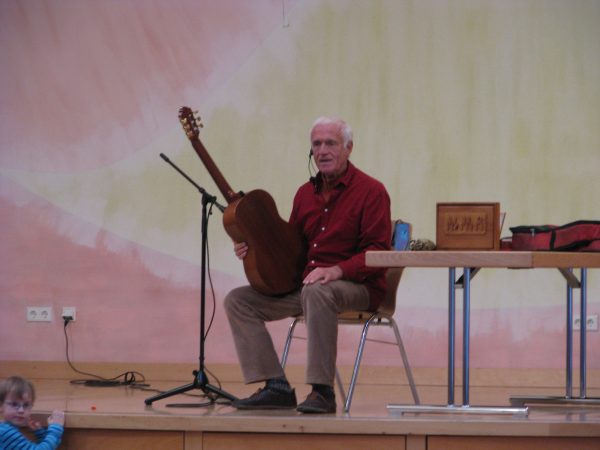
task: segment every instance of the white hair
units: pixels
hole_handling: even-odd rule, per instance
[[[338,126],[340,130],[343,140],[343,146],[346,147],[353,141],[353,132],[350,126],[343,120],[338,118],[332,117],[321,116],[315,120],[310,130],[311,134],[314,128],[319,125],[329,125],[334,124]]]

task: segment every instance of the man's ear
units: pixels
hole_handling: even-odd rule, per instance
[[[346,148],[348,151],[348,155],[350,155],[352,151],[353,147],[353,141],[351,141],[347,144]]]

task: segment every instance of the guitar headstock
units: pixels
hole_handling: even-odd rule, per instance
[[[192,111],[192,109],[186,106],[180,108],[178,116],[179,120],[182,125],[185,132],[189,139],[198,138],[200,129],[203,125],[197,111]]]

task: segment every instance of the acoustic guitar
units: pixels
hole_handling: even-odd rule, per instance
[[[302,274],[306,260],[306,246],[299,229],[281,218],[273,199],[265,190],[253,190],[247,193],[233,191],[210,156],[199,138],[199,130],[202,126],[191,109],[184,106],[179,111],[179,119],[190,142],[228,204],[223,215],[223,225],[228,235],[236,242],[246,242],[248,246],[248,253],[243,262],[245,273],[251,286],[259,292],[268,295],[281,295],[292,291],[301,286]]]

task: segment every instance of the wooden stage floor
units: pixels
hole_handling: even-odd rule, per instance
[[[82,450],[97,449],[166,449],[170,450],[261,449],[285,449],[356,448],[424,450],[480,449],[600,449],[600,406],[530,406],[528,415],[433,414],[401,414],[388,410],[387,404],[411,404],[410,390],[404,385],[358,385],[350,413],[344,413],[338,398],[338,413],[329,415],[304,415],[292,410],[259,412],[253,411],[237,411],[222,400],[205,407],[192,406],[207,401],[199,390],[157,401],[146,407],[144,400],[161,390],[167,390],[186,384],[179,381],[150,381],[150,387],[140,389],[125,386],[107,387],[94,387],[72,384],[68,380],[34,379],[37,392],[35,413],[42,415],[55,408],[66,410],[66,432],[61,448]],[[564,395],[558,388],[549,393],[548,389],[471,387],[471,405],[509,406],[510,395]],[[418,386],[422,403],[445,405],[446,388],[438,386]],[[226,392],[241,397],[251,394],[257,387],[228,382],[221,387]],[[297,385],[298,400],[302,401],[308,392],[308,386]],[[600,394],[597,389],[588,391],[588,397]],[[173,403],[190,405],[172,407]]]

